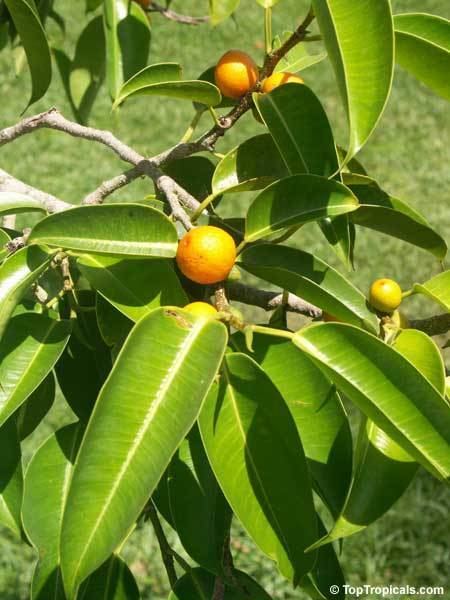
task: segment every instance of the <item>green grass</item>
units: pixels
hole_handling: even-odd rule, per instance
[[[449,105],[398,68],[391,99],[380,126],[360,156],[368,171],[392,193],[419,208],[444,237],[450,239],[450,216],[448,208],[449,170]],[[448,588],[446,598],[450,598],[448,567],[450,563],[450,498],[447,490],[422,471],[408,491],[391,512],[369,529],[345,542],[342,558],[349,584],[442,585]],[[2,148],[2,168],[29,183],[75,203],[105,179],[121,171],[125,166],[107,149],[54,132],[42,130]],[[219,29],[181,27],[155,16],[151,62],[181,60],[186,76],[194,78],[230,47],[240,47],[261,60],[263,43],[262,15],[253,1],[244,0],[236,22],[230,20]],[[169,99],[141,98],[128,102],[118,114],[111,114],[107,91],[103,88],[93,112],[91,125],[108,129],[142,152],[153,154],[177,142],[193,115],[189,103]],[[424,252],[385,236],[362,230],[358,234],[356,253],[357,271],[347,275],[364,290],[375,277],[386,276],[397,278],[405,289],[439,271],[439,264]],[[147,524],[134,534],[125,552],[140,583],[144,600],[162,600],[168,594],[155,540]],[[3,531],[0,538],[0,600],[26,600],[33,563],[33,551]],[[301,592],[293,592],[277,575],[273,564],[261,555],[236,525],[233,545],[237,564],[256,576],[277,600],[302,598]],[[4,51],[0,56],[0,87],[2,94],[0,128],[16,122],[28,99],[29,85],[26,74],[17,80],[13,77],[11,57]],[[339,143],[346,145],[346,126],[330,66],[325,62],[305,72],[305,80],[321,98],[329,114]],[[70,53],[84,21],[82,1],[58,0],[57,7],[67,18],[67,37],[63,46]],[[275,12],[274,30],[279,32],[293,27],[306,8],[305,0],[283,0]],[[446,0],[392,0],[396,12],[429,11],[450,18],[450,3]],[[295,238],[295,242],[339,266],[337,260],[327,249],[314,227],[307,226]],[[38,112],[54,105],[69,117],[70,110],[57,73],[48,95],[27,113]],[[222,153],[247,136],[262,131],[251,115],[247,115],[217,148]],[[26,444],[26,457],[30,456],[40,441],[62,422],[61,402],[49,419]],[[139,199],[152,190],[150,182],[138,181],[118,194],[119,199]],[[437,308],[431,303],[412,300],[405,306],[408,316],[432,314]],[[244,194],[229,197],[224,206],[226,213],[242,213],[250,200]],[[173,4],[186,12],[200,13],[207,0],[175,0]],[[209,116],[205,116],[200,126],[207,128]]]

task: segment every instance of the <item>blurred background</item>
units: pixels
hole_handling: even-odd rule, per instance
[[[393,90],[387,109],[377,130],[358,157],[368,172],[389,192],[419,209],[444,238],[450,240],[450,106],[398,67]],[[422,470],[406,494],[387,515],[361,534],[348,539],[343,546],[342,560],[348,584],[442,586],[447,587],[445,598],[450,598],[450,493]],[[109,149],[50,130],[40,130],[1,149],[1,167],[23,181],[76,204],[104,180],[121,172],[125,167]],[[170,22],[158,15],[152,15],[153,33],[150,63],[176,61],[183,65],[185,77],[194,79],[230,48],[239,48],[249,53],[261,64],[263,55],[263,10],[252,0],[243,0],[235,17],[213,30],[207,25],[195,28]],[[119,111],[112,113],[107,91],[103,85],[89,121],[93,126],[112,130],[117,136],[146,155],[152,155],[174,144],[181,138],[194,114],[190,103],[165,98],[145,97],[130,100]],[[356,271],[345,274],[365,292],[373,278],[393,277],[406,289],[440,272],[441,265],[428,254],[403,242],[360,228],[356,245]],[[167,586],[156,543],[149,526],[145,525],[134,534],[125,549],[125,555],[140,584],[143,600],[161,600],[167,597]],[[0,600],[26,600],[29,596],[28,588],[34,562],[33,550],[14,540],[7,530],[0,530]],[[302,591],[294,591],[277,576],[275,566],[256,549],[236,524],[234,528],[233,548],[237,566],[245,569],[262,583],[275,600],[303,599]],[[29,83],[26,69],[19,78],[15,78],[12,53],[5,49],[0,55],[1,128],[17,122],[29,96]],[[302,72],[306,83],[316,92],[328,112],[338,143],[346,145],[346,121],[331,68],[327,60]],[[54,43],[73,57],[75,42],[86,23],[84,0],[57,0],[55,9],[66,18],[66,35],[63,40],[56,28],[52,33]],[[274,11],[274,34],[293,29],[309,7],[305,0],[283,0]],[[51,431],[71,420],[60,398],[44,423],[26,442],[26,461]],[[317,254],[339,269],[344,269],[312,226],[306,225],[289,242]],[[56,106],[67,118],[73,118],[56,67],[53,82],[45,98],[28,110],[28,115]],[[428,12],[450,18],[450,2],[446,0],[392,0],[394,12]],[[216,148],[223,154],[245,138],[263,131],[249,112]],[[135,201],[154,191],[151,181],[137,181],[111,198]],[[229,195],[221,206],[221,214],[244,215],[252,194]],[[440,309],[426,300],[409,299],[405,304],[405,313],[412,318],[433,315]],[[173,0],[172,9],[188,14],[199,15],[207,12],[207,0]],[[205,113],[198,132],[210,128],[210,116]],[[309,51],[320,52],[321,43],[313,43]],[[446,363],[450,362],[450,352],[447,348]],[[20,225],[31,224],[22,218]]]

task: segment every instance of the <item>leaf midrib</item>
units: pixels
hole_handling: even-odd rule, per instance
[[[198,337],[199,332],[205,327],[205,321],[201,320],[192,326],[193,327],[184,341],[180,352],[178,352],[173,362],[167,369],[168,376],[161,386],[158,390],[154,399],[141,426],[136,435],[133,443],[111,489],[104,503],[103,507],[85,544],[84,549],[78,560],[72,576],[72,582],[76,582],[78,573],[85,557],[88,552],[96,534],[100,526],[108,511],[115,494],[121,483],[126,473],[129,466],[137,453],[148,430],[171,385],[183,364],[185,359]],[[88,434],[89,426],[88,427],[85,438]],[[89,422],[92,423],[93,419]],[[81,454],[81,448],[79,454]]]

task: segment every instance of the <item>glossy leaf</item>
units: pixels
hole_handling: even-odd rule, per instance
[[[369,420],[363,420],[355,454],[358,459],[350,493],[342,513],[336,521],[329,535],[325,536],[319,543],[324,544],[336,539],[356,533],[382,516],[403,494],[416,474],[418,465],[408,454],[381,429]],[[414,330],[403,330],[395,341],[395,349],[399,352],[415,366],[442,395],[445,389],[445,371],[443,361],[438,348],[430,338],[422,332]]]
[[[299,296],[339,319],[356,325],[362,326],[375,333],[378,328],[376,316],[368,309],[364,295],[339,273],[319,258],[300,250],[289,247],[265,244],[247,248],[240,256],[239,265],[247,271],[286,290]]]
[[[243,353],[227,354],[219,382],[215,383],[205,403],[199,419],[200,430],[207,454],[216,477],[233,511],[249,534],[262,551],[277,562],[281,573],[295,584],[312,568],[316,556],[303,553],[310,541],[316,538],[317,528],[309,474],[300,438],[291,415],[279,391],[257,363]]]
[[[437,477],[445,480],[450,477],[450,408],[443,400],[442,396],[414,366],[398,352],[377,338],[357,328],[345,324],[327,323],[305,328],[294,335],[293,342],[316,362],[344,394],[359,407],[361,411],[416,460]]]
[[[21,449],[17,431],[16,423],[14,419],[9,419],[0,428],[0,450],[2,458],[0,465],[0,524],[10,529],[16,536],[20,538],[22,533],[21,518],[21,511],[23,487],[22,460]]]
[[[52,74],[51,56],[49,47],[44,28],[33,0],[4,0],[19,35],[26,54],[31,76],[32,90],[30,99],[26,108],[41,98],[46,92],[51,82]]]
[[[353,157],[367,140],[376,126],[385,108],[390,92],[392,82],[394,61],[394,36],[391,9],[389,0],[362,0],[356,3],[352,0],[312,0],[312,4],[327,51],[333,67],[342,99],[348,116],[350,131],[347,159]],[[362,47],[365,52],[359,52]]]
[[[194,568],[179,579],[172,592],[168,595],[168,600],[210,600],[213,596],[215,581],[215,576],[209,572],[200,568]],[[246,600],[250,598],[253,600],[270,600],[270,596],[251,578],[245,573],[238,571],[234,571],[233,576],[244,591],[233,589],[227,586],[224,592],[223,600]]]
[[[66,501],[68,484],[72,471],[75,458],[82,436],[82,429],[75,423],[64,427],[49,437],[33,456],[26,471],[22,514],[23,524],[28,538],[39,553],[39,560],[33,577],[31,600],[46,600],[51,597],[57,600],[66,600],[59,568],[59,537],[64,505]]]
[[[96,10],[103,2],[103,0],[86,0],[86,12],[90,12]]]
[[[130,79],[123,84],[118,93],[114,106],[121,104],[124,100],[133,96],[150,95],[173,97],[192,101],[209,106],[213,106],[219,104],[221,100],[221,96],[220,92],[216,86],[208,82],[199,80],[181,80],[181,67],[175,63],[161,63],[146,67],[137,73]]]
[[[17,305],[23,297],[30,286],[48,267],[53,257],[38,247],[26,247],[12,254],[0,267],[0,340],[3,335],[8,322]]]
[[[123,84],[135,74],[146,66],[150,47],[151,34],[149,21],[146,14],[137,2],[126,0],[104,0],[103,9],[103,14],[106,45],[106,76],[110,95],[113,101],[117,99],[119,91]]]
[[[69,85],[70,97],[80,121],[87,122],[91,109],[104,78],[105,74],[105,42],[102,17],[98,16],[93,19],[89,22],[81,33],[77,41],[74,60],[71,65],[68,84]]]
[[[330,125],[325,112],[319,100],[312,90],[305,85],[301,85],[294,83],[289,83],[277,88],[268,94],[254,94],[255,103],[274,140],[277,147],[288,169],[291,174],[309,173],[328,177],[338,170],[338,159]]]
[[[414,292],[424,294],[445,308],[447,312],[450,312],[450,270],[443,272],[422,284],[415,284],[413,288]]]
[[[446,256],[447,248],[445,241],[420,214],[407,204],[388,195],[376,185],[349,185],[361,204],[357,211],[351,215],[351,219],[355,224],[369,228],[403,240],[409,243],[427,250],[441,260]]]
[[[0,426],[10,417],[42,382],[52,369],[62,352],[68,340],[72,326],[70,321],[57,321],[38,313],[25,313],[12,318],[0,343]]]
[[[231,511],[221,491],[209,464],[197,427],[195,426],[191,431],[187,439],[183,442],[169,467],[167,484],[168,490],[170,509],[176,531],[183,546],[190,557],[198,564],[215,573],[221,573],[224,548],[230,528],[232,515]]]
[[[61,540],[62,569],[66,591],[69,596],[73,595],[81,582],[105,560],[124,539],[156,486],[172,456],[196,419],[203,400],[214,378],[223,356],[227,339],[226,328],[217,321],[200,318],[172,309],[156,309],[137,324],[127,339],[98,398],[79,452],[70,486],[63,524]],[[112,449],[106,469],[104,447]]]
[[[262,134],[257,136],[250,138],[229,152],[217,165],[212,181],[212,188],[214,195],[225,193],[250,191],[262,189],[277,180],[286,177],[288,173],[280,154],[270,134]]]
[[[113,555],[82,584],[79,595],[79,600],[119,600],[140,600],[141,596],[135,579],[133,574],[128,566],[119,556]]]
[[[45,212],[45,209],[40,201],[27,195],[11,192],[0,192],[0,215],[14,214],[18,214],[26,212]]]
[[[81,421],[87,422],[91,414],[99,392],[105,381],[112,367],[111,353],[109,347],[104,343],[98,328],[95,312],[91,310],[79,314],[74,326],[74,331],[70,338],[67,346],[56,365],[55,369],[59,386],[68,404]]]
[[[183,159],[175,160],[164,166],[164,172],[172,178],[193,196],[198,200],[203,200],[212,192],[211,182],[215,168],[215,164],[208,158],[204,156],[190,156]]]
[[[8,250],[6,247],[6,245],[11,239],[10,235],[4,229],[0,229],[0,263],[8,254]]]
[[[299,352],[290,341],[280,340],[260,334],[254,334],[251,357],[256,360],[278,388],[291,413],[298,430],[304,449],[315,490],[321,497],[334,516],[338,515],[344,503],[349,488],[352,470],[352,438],[349,423],[341,401],[333,385],[304,353]],[[240,351],[248,352],[244,336],[239,333],[231,337],[232,345]]]
[[[119,310],[130,319],[135,322],[155,308],[161,306],[174,305],[183,306],[188,303],[188,299],[169,261],[152,259],[139,261],[127,260],[119,260],[115,258],[90,255],[82,255],[77,262],[81,271],[95,289],[99,292]]]
[[[52,406],[55,399],[55,381],[53,373],[49,374],[21,406],[16,415],[16,420],[19,437],[22,440],[29,436],[39,425]]]
[[[322,52],[317,54],[309,54],[304,44],[297,44],[294,48],[285,55],[278,63],[275,68],[275,72],[285,72],[296,73],[306,69],[324,60],[327,56],[326,52]],[[281,37],[277,36],[274,41],[273,45],[274,49],[278,48],[292,35],[292,31],[286,31]]]
[[[102,338],[107,346],[112,346],[122,343],[128,335],[134,325],[133,321],[128,318],[100,294],[96,295],[96,312],[98,327]]]
[[[345,600],[346,596],[345,589],[345,578],[336,553],[332,544],[318,547],[317,560],[312,570],[302,582],[301,587],[304,588],[311,598],[321,600]],[[319,535],[326,535],[326,530],[320,518],[318,518],[319,530]]]
[[[313,175],[294,175],[276,182],[266,188],[258,195],[249,208],[246,219],[246,231],[245,238],[247,242],[252,242],[288,227],[298,226],[307,222],[340,215],[356,210],[358,206],[358,201],[352,192],[341,183]]]
[[[350,221],[350,216],[346,214],[336,217],[322,219],[319,224],[320,228],[326,239],[336,254],[348,269],[352,268],[354,262],[355,228],[354,224]]]
[[[155,209],[137,204],[112,204],[110,205],[82,206],[54,214],[37,223],[29,237],[29,244],[44,244],[80,253],[84,252],[133,257],[175,257],[178,240],[176,229],[167,217]]]
[[[394,22],[396,45],[396,61],[418,79],[439,95],[450,101],[450,85],[448,75],[450,68],[450,21],[438,16],[421,13],[395,15]]]
[[[238,7],[240,3],[240,0],[209,0],[211,25],[215,26],[223,21],[233,14],[233,13]]]

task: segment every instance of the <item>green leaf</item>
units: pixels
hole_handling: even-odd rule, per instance
[[[323,234],[336,254],[348,269],[353,268],[354,257],[355,233],[355,226],[350,220],[348,215],[345,214],[340,216],[332,218],[326,218],[320,221],[319,225]]]
[[[352,192],[341,183],[314,175],[293,175],[272,184],[263,190],[256,198],[247,211],[245,240],[250,243],[288,227],[298,226],[307,222],[340,215],[356,210],[358,206],[358,201]]]
[[[350,131],[347,159],[353,157],[367,140],[376,126],[385,108],[391,89],[394,61],[394,36],[390,0],[362,0],[356,3],[352,0],[312,0],[313,9],[333,67],[342,99],[348,116]]]
[[[181,80],[181,67],[175,63],[161,63],[146,67],[137,73],[120,88],[118,95],[113,108],[121,104],[124,100],[133,96],[150,95],[173,97],[192,101],[209,106],[214,106],[220,103],[221,99],[221,95],[219,89],[214,85],[208,82],[199,80]]]
[[[22,533],[21,516],[22,495],[23,491],[22,458],[20,444],[17,431],[16,423],[14,419],[10,419],[0,427],[0,450],[2,458],[0,465],[0,524],[10,529],[16,536],[20,538]]]
[[[360,203],[358,210],[352,214],[350,218],[355,224],[369,228],[403,240],[428,251],[441,260],[446,256],[447,248],[445,241],[418,212],[404,202],[390,196],[376,185],[349,185],[357,197]]]
[[[106,75],[110,97],[115,101],[123,84],[135,74],[146,66],[150,47],[151,31],[148,17],[139,4],[129,0],[104,0],[103,17],[106,45]]]
[[[338,159],[331,129],[327,116],[319,100],[312,90],[305,85],[301,85],[294,83],[289,83],[277,88],[268,94],[254,94],[254,100],[260,114],[267,126],[290,173],[294,174],[307,173],[328,177],[338,170]]]
[[[81,33],[77,41],[74,60],[71,65],[68,81],[70,96],[77,114],[81,122],[87,122],[91,109],[104,78],[105,74],[105,43],[102,16],[97,16],[89,22]]]
[[[67,402],[75,414],[84,422],[88,421],[100,390],[111,370],[112,364],[110,349],[104,343],[97,324],[95,311],[87,311],[78,314],[73,333],[70,338],[67,346],[56,365],[55,369],[59,386]]]
[[[315,490],[319,494],[334,516],[338,515],[344,503],[349,488],[352,470],[352,438],[349,423],[341,401],[333,385],[304,353],[299,352],[290,341],[280,340],[261,334],[255,334],[252,345],[253,351],[251,355],[261,366],[279,390],[291,413],[298,430],[304,449]],[[248,352],[243,334],[237,333],[231,337],[232,345],[240,351]]]
[[[326,52],[322,52],[317,54],[309,54],[304,44],[297,44],[294,48],[285,55],[278,63],[275,68],[274,72],[285,72],[296,73],[306,69],[324,60],[327,56]],[[280,48],[285,41],[290,38],[293,32],[291,31],[285,31],[282,35],[275,38],[273,44],[274,49]]]
[[[329,177],[337,172],[339,168],[338,156],[330,124],[323,107],[316,95],[307,86],[291,83],[277,88],[269,94],[254,95],[255,102],[291,174],[309,173]],[[322,220],[319,225],[323,233],[335,252],[347,267],[352,263],[352,243],[350,226],[347,218],[341,216]]]
[[[152,259],[136,261],[132,260],[120,260],[110,257],[82,255],[77,262],[81,271],[95,289],[99,292],[120,311],[130,319],[135,322],[155,308],[161,306],[174,305],[183,306],[188,303],[188,299],[169,261]]]
[[[308,327],[296,333],[293,339],[294,344],[309,355],[345,395],[357,405],[360,410],[400,446],[434,475],[444,480],[450,477],[450,408],[433,385],[401,354],[377,338],[355,327],[337,323],[328,323]]]
[[[227,341],[226,327],[216,321],[199,318],[175,309],[157,309],[137,323],[127,339],[98,398],[79,452],[70,486],[61,535],[62,570],[67,595],[73,596],[81,582],[105,560],[124,539],[156,486],[172,456],[196,420],[200,407],[220,365]],[[115,448],[108,460],[108,469],[105,469],[105,447]]]
[[[215,26],[228,18],[238,7],[240,3],[240,0],[209,0],[211,25]]]
[[[317,560],[312,570],[302,582],[301,587],[308,593],[311,598],[321,600],[331,600],[336,599],[341,600],[345,600],[346,596],[344,587],[345,583],[345,578],[333,545],[327,545],[318,547]],[[320,518],[318,518],[319,531],[319,535],[323,536],[327,532]]]
[[[38,222],[32,231],[28,240],[30,244],[44,244],[80,253],[95,253],[119,256],[140,257],[175,257],[178,240],[176,229],[170,220],[158,210],[139,204],[111,204],[109,205],[83,206],[56,213]]]
[[[378,327],[377,317],[369,310],[364,295],[337,271],[317,257],[303,251],[289,247],[266,244],[261,244],[244,250],[239,259],[239,265],[252,274],[291,292],[299,296],[339,319],[359,326],[363,326],[373,333],[377,333]]]
[[[217,165],[212,181],[212,189],[215,196],[224,193],[250,191],[262,189],[271,183],[286,176],[288,172],[273,140],[269,134],[262,134],[249,139],[230,151]]]
[[[356,533],[382,516],[401,497],[416,474],[418,465],[408,454],[381,429],[370,420],[364,419],[361,427],[355,454],[358,459],[354,471],[354,476],[350,493],[342,513],[336,521],[330,533],[318,542],[322,544]],[[445,371],[443,361],[438,348],[430,338],[422,332],[413,330],[403,330],[395,341],[395,348],[418,369],[439,392],[443,394],[445,389]]]
[[[394,15],[394,21],[396,48],[396,61],[403,67],[437,94],[450,101],[450,86],[448,74],[450,70],[450,21],[438,16],[420,13]]]
[[[107,346],[113,346],[122,344],[125,339],[128,335],[134,323],[100,294],[96,295],[96,312],[98,327],[102,338]]]
[[[183,159],[170,161],[164,168],[164,172],[173,179],[199,201],[205,199],[212,192],[211,182],[215,168],[215,164],[211,160],[204,156],[190,156]]]
[[[113,555],[98,569],[91,575],[81,587],[79,595],[80,600],[120,600],[140,600],[141,596],[134,576],[130,569],[127,565],[119,556]]]
[[[187,439],[183,442],[169,467],[167,485],[169,497],[170,510],[173,520],[175,529],[183,546],[188,554],[196,563],[217,574],[222,573],[222,563],[224,548],[230,529],[232,513],[220,489],[209,464],[199,433],[198,429],[195,425]]]
[[[48,267],[53,257],[40,248],[36,247],[26,247],[16,252],[6,260],[0,267],[0,340],[3,335],[8,322],[17,305],[23,297],[28,289]]]
[[[33,0],[5,0],[5,2],[20,38],[26,54],[31,76],[32,90],[30,99],[26,108],[44,96],[50,84],[52,75],[51,55],[45,32]]]
[[[168,600],[210,600],[213,596],[215,581],[215,576],[207,571],[200,568],[194,568],[179,579],[171,593],[169,595]],[[233,577],[244,592],[237,589],[233,589],[227,586],[224,593],[223,600],[264,600],[271,600],[270,596],[251,578],[246,574],[237,570],[233,572]]]
[[[301,441],[291,415],[278,390],[261,368],[248,356],[239,353],[226,355],[224,367],[219,382],[215,384],[207,398],[199,419],[200,430],[207,454],[216,477],[233,511],[249,534],[264,553],[277,562],[281,573],[295,584],[311,569],[315,561],[314,555],[304,553],[305,548],[316,538],[317,528],[309,474]]]
[[[0,215],[14,214],[18,214],[26,212],[45,212],[45,209],[41,202],[27,195],[11,192],[0,192]]]
[[[55,380],[52,372],[51,372],[20,407],[16,414],[17,427],[20,440],[22,440],[29,436],[39,425],[52,406],[55,398]]]
[[[0,229],[0,263],[8,254],[8,250],[6,246],[7,243],[11,240],[11,236],[4,229]]]
[[[86,0],[86,12],[90,12],[96,10],[103,2],[103,0]]]
[[[0,426],[21,406],[30,395],[42,382],[53,368],[64,349],[68,341],[72,325],[70,321],[57,321],[42,314],[32,313],[25,313],[12,318],[0,342]]]
[[[33,578],[31,600],[46,600],[51,597],[57,600],[66,600],[59,568],[59,539],[63,510],[67,495],[68,482],[73,469],[73,465],[83,432],[80,426],[75,423],[64,427],[48,438],[36,452],[30,462],[26,471],[22,512],[23,525],[28,538],[39,553],[39,559]]]
[[[450,312],[450,270],[447,270],[422,284],[415,284],[412,290],[416,293],[420,293],[426,295],[446,309],[447,312]]]

